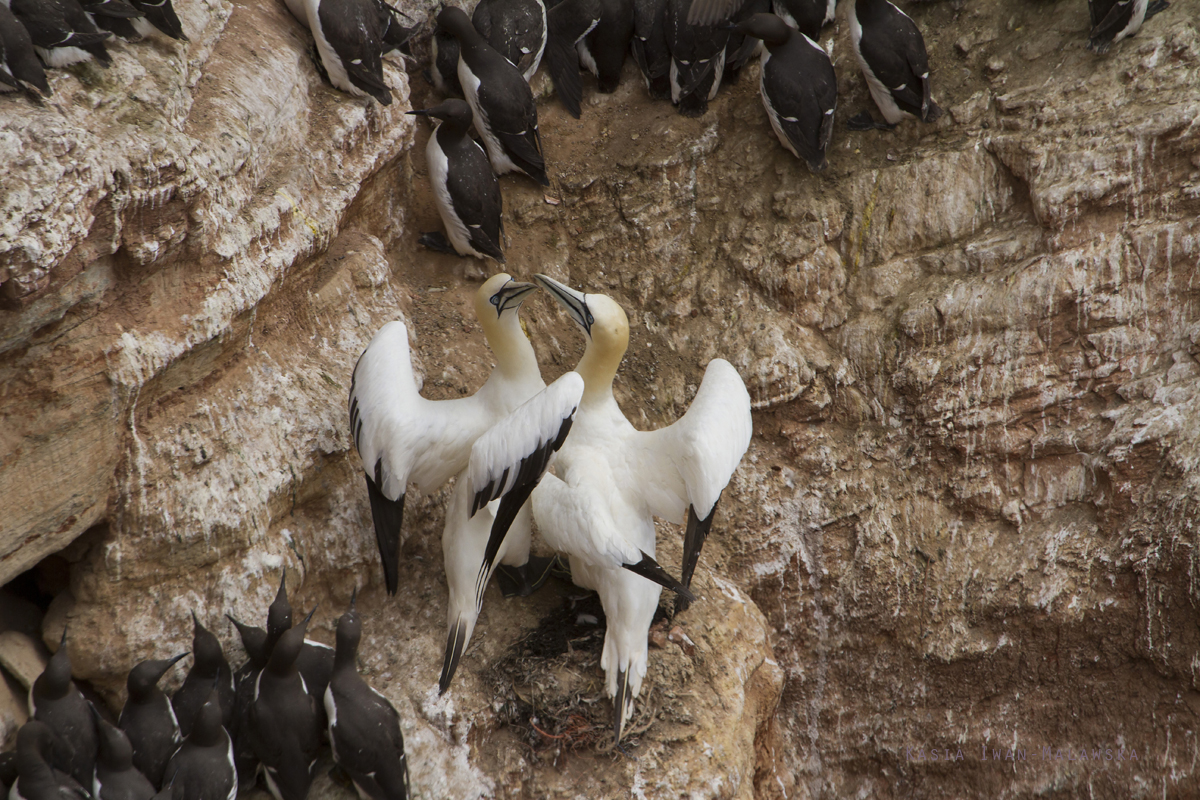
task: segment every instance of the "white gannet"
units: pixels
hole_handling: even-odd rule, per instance
[[[491,428],[474,442],[468,467],[458,478],[448,509],[443,536],[443,550],[449,591],[447,644],[438,688],[442,694],[447,690],[479,616],[488,580],[499,565],[516,566],[518,582],[526,588],[525,595],[544,582],[553,559],[530,558],[531,518],[529,497],[567,437],[585,386],[579,374],[569,371]]]
[[[407,486],[411,481],[421,493],[434,491],[466,467],[474,440],[512,410],[545,387],[532,347],[520,326],[518,311],[522,301],[537,286],[517,282],[502,272],[488,279],[475,294],[475,312],[497,363],[487,381],[472,397],[434,401],[420,397],[412,367],[407,328],[402,321],[392,321],[381,328],[361,355],[354,371],[349,398],[352,437],[364,465],[374,525],[388,592],[393,595],[397,592],[400,534]]]
[[[648,665],[647,634],[659,600],[660,586],[633,574],[629,564],[640,556],[656,570],[654,516],[680,525],[687,518],[682,578],[676,610],[685,608],[691,595],[686,590],[714,515],[717,502],[750,443],[752,424],[749,395],[737,371],[724,359],[712,359],[689,410],[671,426],[650,432],[638,432],[622,413],[613,396],[612,383],[628,344],[629,326],[624,310],[608,296],[578,292],[541,274],[536,279],[567,311],[588,339],[584,354],[576,368],[585,386],[572,432],[558,456],[554,474],[547,475],[533,494],[533,513],[544,538],[552,546],[569,554],[574,582],[599,592],[608,622],[601,664],[606,673],[608,695],[613,696],[616,737],[619,742]]]

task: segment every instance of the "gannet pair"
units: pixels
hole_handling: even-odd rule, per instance
[[[589,340],[580,365],[543,391],[532,348],[520,328],[517,309],[532,287],[500,274],[487,281],[476,296],[476,310],[498,363],[484,387],[469,399],[430,402],[417,394],[403,323],[393,322],[380,331],[359,360],[351,393],[351,428],[365,466],[379,546],[394,594],[404,493],[408,479],[427,492],[459,472],[442,537],[450,596],[446,653],[439,685],[445,692],[477,619],[485,585],[497,564],[522,565],[529,561],[530,529],[528,498],[532,492],[532,512],[549,546],[569,555],[575,582],[600,592],[609,624],[602,663],[615,704],[615,729],[619,740],[646,672],[648,631],[663,585],[676,590],[680,610],[693,598],[687,589],[721,493],[748,446],[752,428],[749,396],[737,372],[723,359],[711,361],[693,405],[680,421],[659,431],[638,433],[621,413],[612,394],[612,382],[629,341],[628,320],[619,305],[604,295],[583,295],[541,274],[535,278],[569,312]],[[687,517],[682,583],[671,578],[655,560],[654,515],[681,524]],[[557,475],[545,473],[558,450]]]

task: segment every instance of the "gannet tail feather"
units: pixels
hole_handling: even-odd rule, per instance
[[[465,647],[467,623],[461,616],[449,632],[446,647],[443,666],[439,680],[439,695],[444,694],[447,690],[453,678]]]
[[[633,696],[629,685],[630,671],[618,668],[617,689],[614,698],[614,727],[615,739],[619,743],[623,735],[625,722],[632,710]]]

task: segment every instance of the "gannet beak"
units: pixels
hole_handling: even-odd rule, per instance
[[[538,288],[535,284],[510,280],[495,293],[488,301],[497,309],[497,316],[501,315],[505,310],[518,308],[527,296]]]
[[[585,294],[572,289],[542,274],[534,274],[534,280],[544,288],[559,304],[565,308],[575,322],[590,336],[590,329],[595,320],[587,305]]]

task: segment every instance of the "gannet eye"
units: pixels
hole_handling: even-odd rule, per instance
[[[494,306],[498,306],[500,301],[500,297],[498,293],[493,295],[489,298],[489,302]]]
[[[592,313],[585,306],[584,311],[586,315],[586,320],[589,327],[594,323],[594,319]]]

